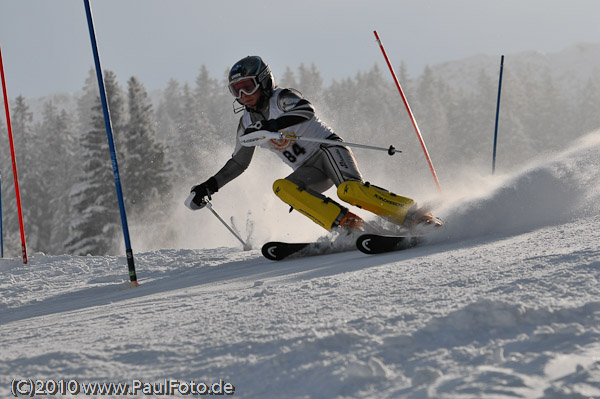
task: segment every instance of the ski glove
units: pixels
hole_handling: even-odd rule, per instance
[[[279,130],[277,125],[278,125],[277,121],[275,119],[272,119],[268,120],[263,120],[257,121],[250,125],[245,129],[244,134],[246,134],[261,130],[265,130],[273,132],[275,132]]]
[[[190,195],[186,201],[185,200],[185,205],[189,207],[190,209],[195,210],[203,208],[207,204],[202,201],[207,196],[210,200],[212,194],[217,192],[219,188],[216,180],[213,176],[206,181],[198,185],[193,186],[191,189]]]

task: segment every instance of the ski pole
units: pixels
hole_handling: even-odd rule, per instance
[[[334,140],[315,138],[299,136],[296,136],[292,134],[288,134],[281,132],[279,135],[281,139],[288,139],[298,141],[306,141],[337,145],[342,145],[352,147],[374,150],[385,151],[391,156],[398,152],[402,152],[400,150],[396,150],[392,144],[387,148],[355,143]]]
[[[230,232],[242,243],[244,251],[245,250],[249,250],[251,249],[251,245],[247,244],[233,228],[229,226],[229,225],[214,209],[211,202],[207,199],[205,198],[204,197],[203,202],[205,205],[212,213]]]
[[[387,148],[335,140],[300,136],[282,132],[272,132],[263,130],[259,130],[240,137],[240,143],[244,146],[254,146],[262,144],[270,140],[278,140],[285,139],[297,141],[307,141],[327,144],[338,145],[374,150],[386,151],[390,156],[403,151],[397,150],[392,144]]]

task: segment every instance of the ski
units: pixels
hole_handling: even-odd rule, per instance
[[[262,247],[262,253],[265,258],[277,261],[285,259],[313,256],[346,251],[354,250],[353,242],[351,243],[343,243],[321,240],[321,241],[294,243],[273,241],[265,243]]]
[[[414,247],[421,242],[422,236],[396,235],[366,234],[362,234],[356,241],[356,245],[357,249],[366,254],[377,254],[402,250]]]
[[[304,257],[322,255],[331,253],[342,252],[358,249],[365,254],[379,254],[407,249],[417,246],[421,241],[422,236],[408,236],[372,234],[363,234],[356,239],[355,246],[337,246],[330,242],[321,241],[296,243],[273,241],[265,243],[262,247],[262,253],[265,258],[276,261]]]
[[[344,235],[335,237],[321,237],[318,241],[296,243],[273,241],[265,243],[262,248],[262,253],[265,258],[272,260],[276,260],[321,255],[332,253],[349,251],[357,249],[366,254],[377,254],[402,250],[411,248],[420,244],[423,240],[424,236],[431,232],[431,228],[438,228],[443,225],[442,221],[436,218],[433,224],[427,226],[429,231],[419,230],[394,232],[386,229],[379,229],[381,233],[361,233],[356,239],[356,235]]]
[[[278,242],[272,241],[274,242],[268,242],[263,245],[261,250],[264,257],[271,260],[281,260],[305,248],[311,244],[309,243],[294,243]]]

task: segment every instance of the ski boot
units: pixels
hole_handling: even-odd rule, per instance
[[[348,235],[352,234],[361,233],[365,231],[365,223],[363,219],[357,215],[347,210],[347,213],[343,216],[338,225],[338,228],[345,230]]]

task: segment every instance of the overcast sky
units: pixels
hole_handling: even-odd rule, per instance
[[[253,1],[217,0],[91,0],[102,67],[114,71],[123,85],[130,76],[139,77],[148,90],[164,88],[170,78],[193,83],[201,65],[206,65],[215,77],[220,77],[234,62],[247,55],[260,54],[271,67],[277,79],[288,65],[295,70],[300,63],[315,64],[327,82],[334,78],[339,80],[369,69],[376,63],[388,71],[372,30],[377,30],[392,62],[396,67],[404,59],[412,76],[419,76],[424,66],[480,54],[497,56],[531,50],[555,52],[576,43],[600,43],[600,0],[377,0],[363,1],[333,0],[257,0]],[[62,92],[75,92],[82,87],[93,60],[83,0],[0,0],[0,36],[9,96],[37,97]]]

